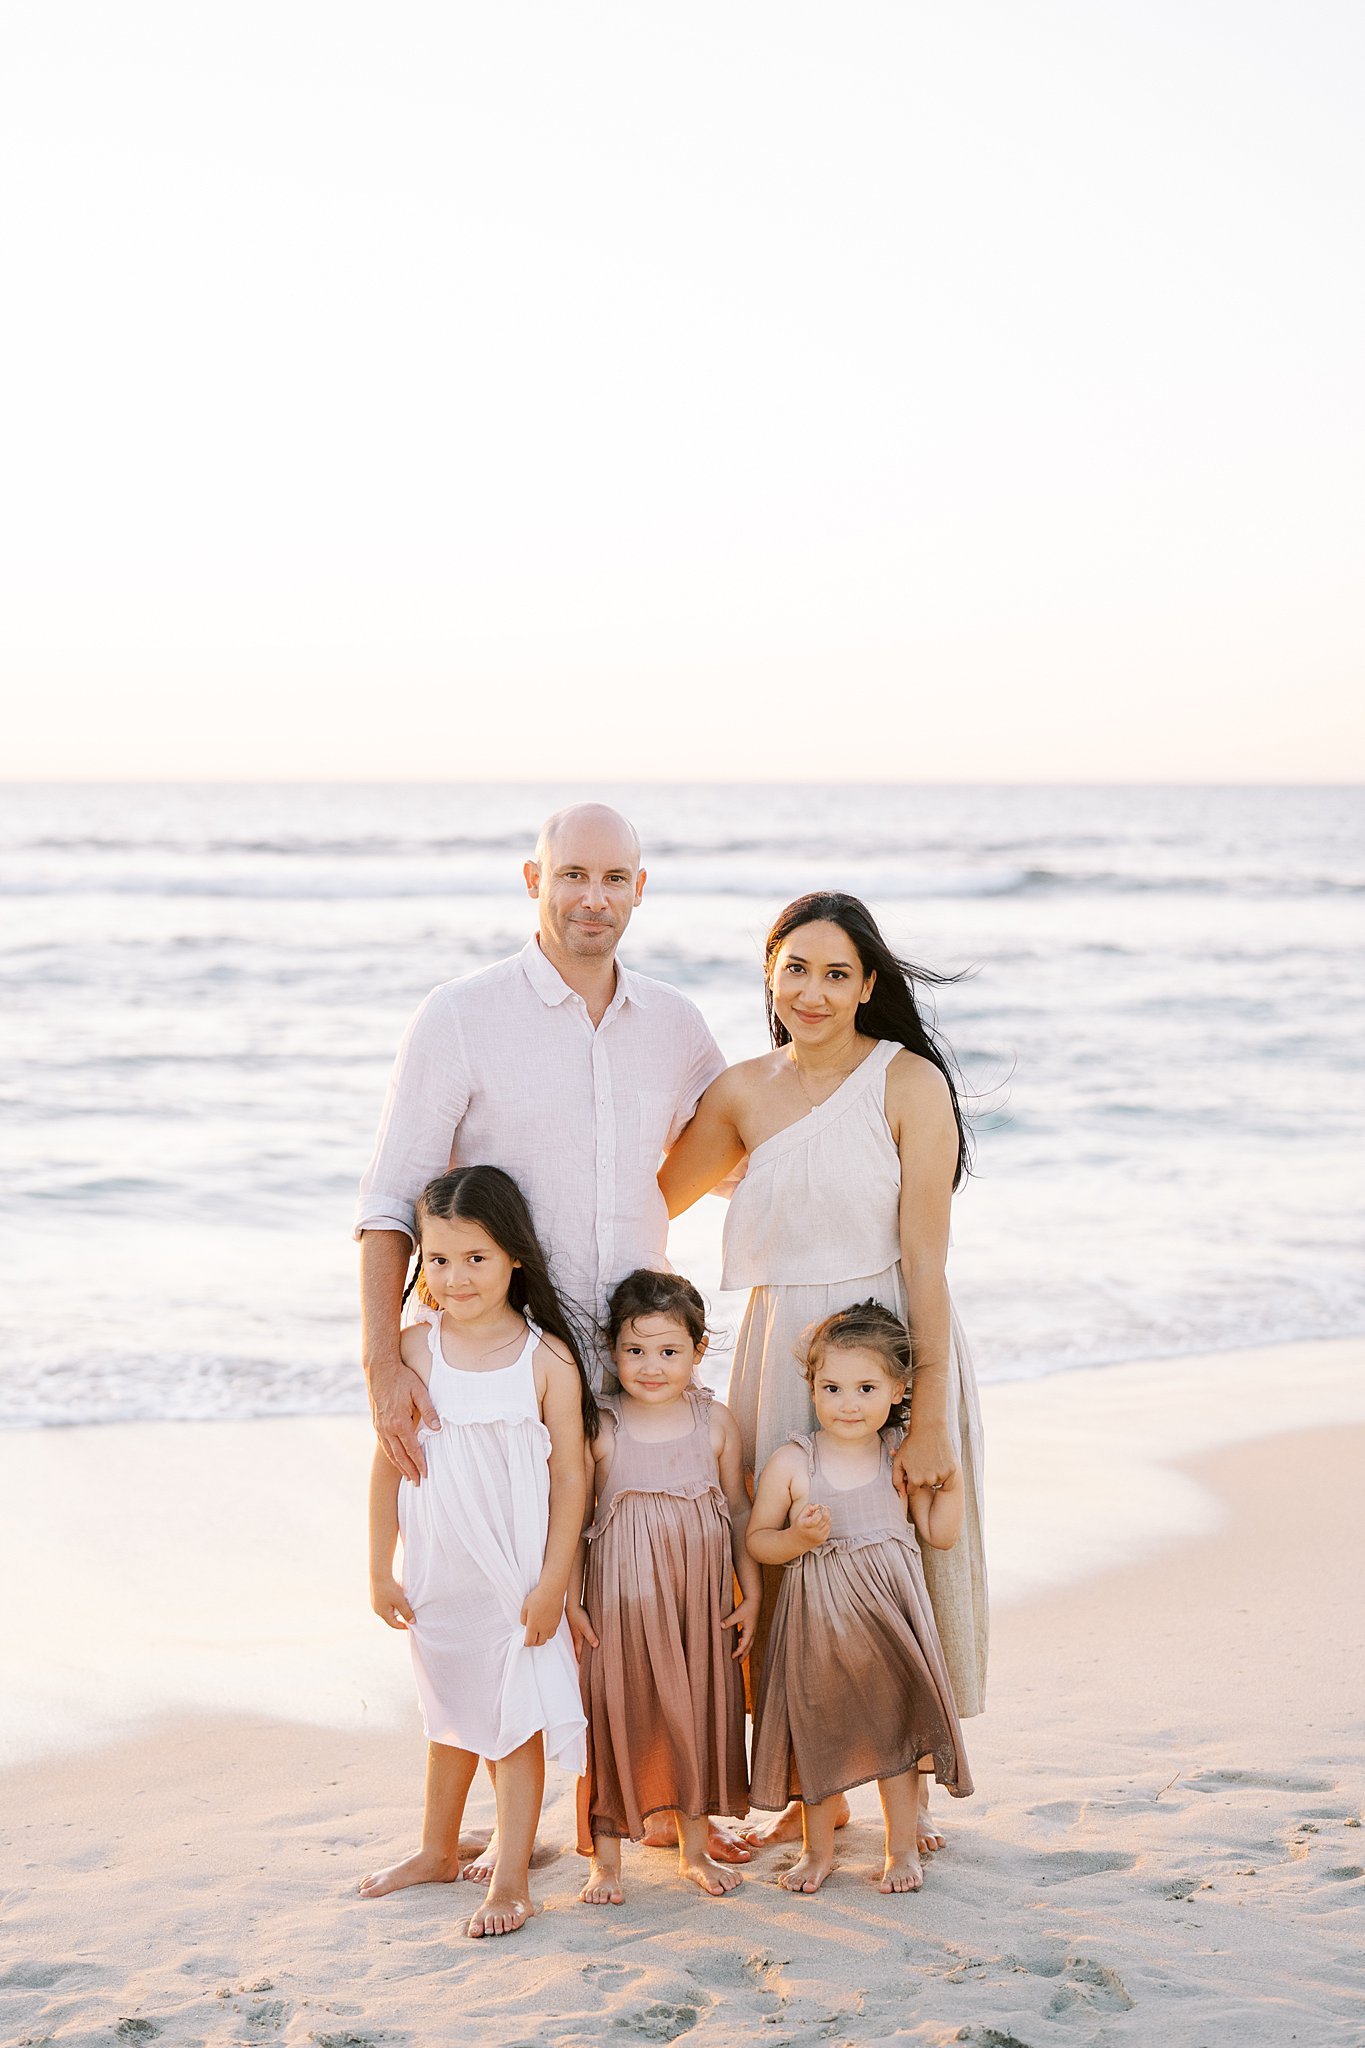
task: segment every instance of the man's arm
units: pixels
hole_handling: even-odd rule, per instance
[[[364,1230],[361,1241],[362,1353],[374,1425],[382,1448],[399,1473],[419,1484],[427,1467],[416,1433],[421,1423],[438,1430],[441,1424],[423,1379],[403,1361],[401,1353],[401,1299],[412,1248],[406,1235],[396,1230]]]
[[[455,1132],[469,1103],[468,1066],[452,991],[439,987],[424,1001],[408,1024],[394,1062],[373,1155],[361,1182],[355,1233],[361,1244],[362,1341],[364,1366],[376,1430],[388,1456],[404,1476],[419,1482],[425,1469],[416,1431],[421,1419],[437,1427],[423,1383],[403,1365],[400,1350],[401,1296],[413,1241],[416,1199],[428,1181],[449,1167]]]

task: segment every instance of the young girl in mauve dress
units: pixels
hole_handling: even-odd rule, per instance
[[[758,1603],[759,1572],[743,1546],[749,1511],[738,1428],[726,1408],[695,1382],[694,1371],[706,1347],[704,1304],[696,1290],[677,1274],[639,1270],[615,1288],[608,1311],[608,1335],[619,1392],[599,1397],[604,1425],[588,1450],[595,1514],[578,1556],[568,1604],[589,1724],[587,1773],[580,1794],[580,1851],[593,1859],[581,1899],[590,1904],[621,1904],[621,1838],[641,1839],[649,1815],[676,1816],[680,1873],[710,1895],[722,1895],[740,1883],[739,1873],[708,1854],[708,1815],[744,1816],[748,1808],[741,1659],[748,1650]]]
[[[513,1179],[496,1167],[477,1164],[433,1179],[418,1200],[419,1295],[431,1318],[402,1332],[402,1357],[427,1383],[441,1428],[420,1431],[427,1471],[419,1486],[402,1478],[381,1449],[375,1450],[370,1493],[371,1600],[382,1620],[407,1631],[429,1747],[422,1843],[415,1856],[361,1880],[360,1893],[372,1899],[406,1885],[459,1879],[459,1835],[466,1797],[481,1756],[495,1764],[498,1852],[485,1899],[466,1929],[474,1936],[511,1934],[531,1915],[529,1864],[541,1803],[546,1755],[573,1773],[584,1769],[584,1724],[565,1600],[585,1503],[584,1444],[596,1428],[596,1412],[573,1327],[554,1291],[525,1200]],[[399,1532],[404,1546],[401,1584],[393,1572]]]
[[[882,1892],[915,1891],[923,1881],[916,1839],[919,1773],[930,1770],[957,1797],[972,1791],[954,1699],[930,1605],[916,1537],[936,1549],[951,1549],[963,1522],[961,1475],[939,1489],[919,1488],[909,1496],[913,1530],[893,1479],[892,1458],[911,1365],[906,1326],[885,1308],[869,1300],[826,1318],[808,1336],[801,1368],[809,1382],[818,1430],[794,1437],[771,1456],[759,1477],[747,1539],[751,1555],[762,1564],[785,1566],[755,1708],[752,1796],[756,1806],[778,1810],[794,1797],[802,1799],[803,1854],[778,1881],[791,1893],[814,1893],[831,1873],[839,1794],[876,1780],[886,1821]]]

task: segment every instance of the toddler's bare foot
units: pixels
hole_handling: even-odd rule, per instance
[[[434,1851],[420,1850],[412,1856],[394,1865],[369,1874],[360,1880],[357,1889],[360,1896],[373,1899],[411,1885],[453,1882],[461,1876],[461,1869],[458,1858]]]
[[[724,1863],[737,1864],[746,1863],[752,1860],[752,1849],[739,1828],[728,1826],[718,1821],[708,1821],[707,1852],[711,1858]]]
[[[780,1813],[767,1822],[744,1826],[741,1837],[753,1847],[765,1847],[803,1839],[802,1802],[794,1799]],[[849,1825],[851,1814],[846,1797],[841,1797],[835,1815],[835,1829]]]
[[[833,1869],[833,1857],[807,1849],[789,1869],[779,1874],[777,1883],[789,1892],[801,1894],[812,1894],[820,1888]]]
[[[675,1848],[678,1843],[678,1834],[675,1816],[671,1811],[663,1810],[650,1816],[646,1821],[642,1845],[651,1848]]]
[[[535,1910],[528,1896],[519,1895],[512,1888],[491,1885],[481,1908],[470,1918],[467,1929],[468,1936],[474,1937],[506,1935],[519,1930]]]
[[[579,1894],[581,1902],[596,1905],[621,1905],[624,1897],[618,1853],[615,1861],[594,1854],[590,1860],[589,1875]]]
[[[743,1882],[741,1874],[727,1864],[716,1861],[707,1853],[690,1856],[680,1853],[679,1875],[694,1883],[704,1892],[713,1896],[721,1896],[739,1887]]]
[[[888,1852],[879,1889],[883,1893],[897,1893],[915,1891],[922,1887],[923,1873],[919,1855],[908,1851],[899,1853]]]

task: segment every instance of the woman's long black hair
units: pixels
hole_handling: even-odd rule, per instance
[[[439,1176],[428,1183],[416,1202],[416,1226],[420,1237],[423,1219],[464,1220],[479,1225],[507,1256],[517,1261],[510,1278],[508,1302],[567,1348],[579,1374],[584,1434],[591,1440],[598,1433],[599,1413],[584,1364],[585,1340],[554,1286],[527,1202],[514,1178],[493,1165],[472,1165]],[[403,1301],[416,1286],[419,1298],[431,1305],[421,1284],[421,1250],[416,1268],[405,1289]]]
[[[946,985],[963,977],[914,966],[895,957],[866,906],[856,897],[840,892],[814,892],[796,899],[781,911],[768,933],[765,948],[765,999],[770,1032],[775,1048],[789,1042],[790,1035],[777,1016],[772,995],[772,971],[777,952],[794,931],[813,922],[831,922],[841,929],[854,947],[865,976],[876,974],[873,992],[857,1011],[857,1030],[868,1037],[897,1042],[934,1064],[947,1082],[958,1136],[958,1155],[953,1185],[955,1192],[971,1169],[971,1147],[968,1125],[961,1106],[960,1087],[949,1052],[920,1013],[914,991],[915,984]]]

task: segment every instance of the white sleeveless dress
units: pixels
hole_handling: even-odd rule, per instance
[[[742,1433],[746,1466],[756,1473],[787,1440],[817,1428],[809,1390],[794,1361],[798,1342],[807,1326],[862,1299],[874,1299],[905,1320],[907,1301],[900,1260],[900,1158],[885,1115],[885,1076],[901,1045],[882,1040],[825,1102],[753,1150],[730,1204],[724,1232],[723,1289],[753,1289],[739,1332],[727,1400]],[[982,1526],[982,1430],[975,1376],[965,1335],[954,1308],[951,1314],[948,1426],[962,1466],[965,1492],[964,1526],[952,1551],[924,1550],[924,1570],[960,1717],[983,1709],[988,1637],[988,1602]]]
[[[416,1619],[408,1632],[427,1739],[497,1760],[543,1731],[547,1758],[578,1774],[585,1768],[585,1720],[571,1635],[565,1618],[549,1643],[526,1647],[521,1606],[540,1579],[548,1529],[550,1436],[540,1417],[532,1361],[541,1332],[531,1324],[523,1348],[512,1365],[489,1371],[455,1370],[441,1349],[441,1315],[431,1317],[429,1391],[443,1427],[419,1430],[428,1472],[420,1487],[400,1481],[398,1509],[403,1548],[402,1584]]]

